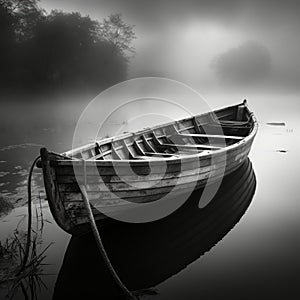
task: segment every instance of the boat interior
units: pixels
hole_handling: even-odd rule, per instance
[[[212,113],[208,113],[192,117],[146,129],[135,133],[126,133],[122,135],[97,141],[76,149],[63,153],[64,156],[73,159],[96,160],[147,160],[172,158],[176,158],[201,152],[208,152],[215,151],[236,143],[244,139],[251,131],[253,127],[253,121],[250,112],[244,102],[238,105],[221,109]]]

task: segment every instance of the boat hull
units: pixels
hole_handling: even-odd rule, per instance
[[[60,156],[48,153],[46,149],[41,149],[41,165],[43,169],[45,186],[50,208],[55,220],[62,229],[72,234],[82,233],[89,229],[88,222],[88,214],[86,210],[79,185],[83,184],[85,186],[95,220],[104,224],[109,223],[109,216],[117,216],[137,203],[145,203],[157,201],[168,195],[175,197],[191,194],[193,190],[199,189],[222,180],[222,178],[236,170],[248,157],[257,129],[257,123],[252,114],[248,112],[249,120],[252,126],[249,134],[239,141],[218,151],[210,151],[197,154],[172,157],[168,159],[142,160],[94,160],[64,159]]]

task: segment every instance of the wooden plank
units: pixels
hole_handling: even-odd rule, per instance
[[[100,205],[103,201],[116,201],[120,199],[140,203],[150,202],[156,200],[157,200],[171,192],[175,194],[179,194],[184,190],[193,189],[197,187],[203,186],[208,180],[209,176],[205,177],[193,182],[188,182],[157,188],[135,190],[125,191],[99,191],[88,191],[88,195],[90,200],[94,206],[98,204]],[[80,192],[61,192],[60,194],[64,202],[71,202],[82,201],[82,196]],[[211,174],[211,177],[214,182],[220,179],[224,176],[223,172],[215,172]],[[226,174],[230,173],[237,168],[241,164],[239,163],[226,170]]]
[[[179,159],[179,155],[178,154],[166,153],[158,153],[148,152],[143,153],[147,156],[163,157],[178,157]]]
[[[149,152],[153,152],[155,153],[157,152],[149,143],[147,139],[144,135],[143,133],[142,135],[142,139],[144,143],[145,147]]]
[[[55,173],[53,167],[50,166],[49,156],[48,152],[46,148],[41,148],[40,152],[41,156],[41,162],[46,193],[50,209],[54,219],[59,226],[65,231],[69,232],[72,226],[71,222],[67,217],[66,212],[60,198],[57,181],[55,179]]]
[[[200,170],[196,169],[194,164],[193,168],[187,169],[177,170],[177,172],[173,172],[167,169],[167,173],[163,174],[163,179],[161,173],[152,173],[147,176],[147,182],[174,178],[180,174],[181,177],[197,174],[203,174],[209,172],[214,169],[224,168],[225,166],[229,167],[229,166],[241,161],[246,158],[249,151],[244,152],[240,154],[227,160],[223,160],[222,162],[218,162],[217,165],[209,165],[205,167],[200,164],[201,168]],[[134,184],[139,182],[143,182],[145,179],[145,177],[140,175],[123,175],[121,179],[118,175],[105,176],[101,175],[101,180],[99,173],[94,175],[88,175],[86,178],[88,184],[103,182],[106,184],[112,184],[110,185],[126,182]],[[58,183],[77,184],[77,180],[83,179],[83,175],[75,177],[74,175],[64,175],[62,176],[56,176]]]
[[[141,147],[140,147],[139,143],[135,140],[134,139],[133,145],[134,145],[136,150],[139,154],[143,156],[144,154],[145,156],[145,153]]]
[[[109,190],[112,192],[124,192],[135,191],[142,192],[146,190],[149,190],[163,188],[169,186],[174,186],[180,181],[180,183],[188,183],[193,182],[197,180],[206,179],[213,173],[208,172],[199,174],[193,174],[185,176],[180,176],[180,179],[176,176],[169,178],[164,178],[160,180],[156,181],[152,180],[146,180],[138,182],[134,182],[133,185],[127,184],[126,182],[112,183],[100,183],[102,182],[94,183],[87,183],[87,190],[90,192],[99,192]],[[60,192],[79,192],[78,184],[67,184],[59,183],[59,188]]]
[[[179,136],[193,137],[200,138],[213,138],[222,139],[226,139],[241,140],[245,138],[246,137],[236,136],[221,135],[209,134],[202,134],[204,133],[198,134],[184,134],[180,133]]]
[[[241,161],[236,161],[235,163],[228,166],[225,164],[217,169],[213,167],[211,168],[207,168],[206,171],[198,174],[197,171],[189,173],[181,174],[179,179],[177,174],[173,174],[173,176],[163,177],[162,179],[154,180],[141,180],[138,182],[131,182],[131,184],[126,182],[109,182],[105,183],[100,181],[100,180],[91,182],[87,180],[87,190],[90,192],[97,192],[99,193],[107,191],[116,192],[129,192],[133,191],[143,192],[147,190],[159,189],[168,186],[174,186],[178,184],[183,184],[197,181],[206,179],[212,176],[221,175],[241,163]],[[69,183],[59,183],[59,192],[79,192],[79,186],[75,183],[71,184]]]
[[[193,116],[192,121],[196,132],[200,134],[201,132],[200,127],[199,129],[199,125],[195,116],[194,118]]]
[[[118,160],[121,160],[122,159],[117,152],[113,145],[111,145],[112,149],[111,151],[112,153],[112,157]]]
[[[184,170],[191,169],[195,168],[195,163],[200,160],[200,166],[203,167],[207,166],[211,164],[211,156],[204,157],[194,157],[190,160],[188,156],[181,159],[175,159],[163,161],[151,162],[151,173],[154,174],[154,173],[161,174],[161,164],[167,163],[168,168],[167,172],[179,172]],[[90,167],[87,163],[87,175],[97,175],[101,174],[101,176],[112,175],[116,175],[113,164],[106,165],[97,165],[97,163],[103,163],[106,161],[95,161]],[[227,151],[227,153],[222,153],[222,155],[214,155],[213,159],[215,163],[233,158],[243,153],[247,154],[250,150],[251,143],[243,143],[240,148],[231,151]],[[57,165],[56,170],[56,175],[74,175],[73,164],[76,166],[78,163],[70,161],[68,165],[63,164]],[[140,163],[136,167],[135,165],[135,170],[137,170],[137,174],[148,174],[149,163],[142,161],[135,161]],[[124,161],[116,161],[118,168],[118,173],[121,175],[126,175],[128,172],[128,163],[122,164],[118,164],[123,162]],[[79,176],[81,172],[77,172]],[[145,168],[145,172],[143,171]]]
[[[122,180],[119,176],[115,176],[101,176],[101,182],[104,182],[106,184],[110,184],[121,183],[126,182],[135,184],[139,182],[143,182],[146,178],[144,176],[134,175],[129,175],[122,177]],[[211,170],[212,166],[208,166],[206,167],[202,167],[200,171],[194,168],[188,170],[184,170],[180,173],[182,177],[183,176],[190,176],[199,173],[205,173]],[[57,181],[60,185],[62,183],[71,184],[77,184],[77,180],[74,175],[63,175],[61,176],[57,176]],[[147,181],[153,181],[162,180],[162,173],[155,173],[147,175]],[[95,175],[87,175],[87,182],[92,184],[93,183],[99,183],[100,181],[99,174]],[[169,179],[179,175],[179,173],[173,172],[169,172],[164,174],[163,175],[163,179]],[[81,176],[78,176],[78,179],[81,179]],[[223,165],[226,163],[224,160]]]
[[[229,188],[224,186],[224,192],[226,193],[221,193],[220,196],[225,201],[221,201],[222,205],[219,210],[221,213],[220,217],[224,215],[224,220],[227,220],[226,211],[228,210],[224,209],[228,203],[231,207],[240,207],[240,203],[243,204],[244,202],[244,197],[250,197],[253,192],[253,189],[255,185],[255,177],[251,168],[248,166],[247,170],[243,170],[242,176],[238,173],[232,178],[231,182],[237,182],[237,184],[233,184],[229,185]],[[114,213],[116,215],[127,209],[133,209],[134,204],[126,201],[126,205],[122,203],[113,205],[103,206],[97,203],[94,208],[95,218],[99,220],[107,217],[103,216],[101,212],[104,211],[109,212],[110,216]],[[70,214],[73,218],[72,219],[76,224],[85,223],[87,220],[86,210],[84,209],[82,201],[78,202],[65,203],[66,209]],[[208,225],[212,223],[212,219],[206,220]],[[223,220],[219,218],[218,219],[221,223]],[[231,204],[226,200],[230,200],[232,202]],[[215,215],[211,217],[215,219]],[[177,231],[176,236],[179,235]],[[237,180],[233,179],[237,178]],[[181,228],[180,226],[177,228]]]
[[[122,142],[123,148],[125,153],[125,157],[128,157],[128,159],[134,159],[135,157],[135,156],[131,151],[127,145],[125,141],[125,140],[120,141]]]
[[[174,148],[181,149],[179,148],[186,149],[199,149],[199,150],[203,149],[208,150],[206,149],[213,150],[218,150],[223,148],[221,147],[208,145],[196,144],[167,144],[161,143],[160,146],[163,147],[170,148]]]
[[[157,137],[155,133],[153,133],[153,138],[158,147],[165,148],[174,148],[181,149],[179,148],[188,149],[201,149],[218,150],[223,148],[221,147],[208,145],[196,144],[175,144],[177,143],[168,144],[160,142],[158,137]],[[181,136],[181,134],[179,135],[175,135],[177,136]]]
[[[101,158],[105,159],[104,158],[104,156],[111,153],[111,150],[107,150],[109,151],[102,152],[96,155],[95,156],[88,159],[86,160],[88,161],[99,160]]]

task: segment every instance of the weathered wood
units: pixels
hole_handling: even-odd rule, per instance
[[[141,147],[140,147],[139,143],[135,140],[134,139],[134,144],[138,153],[142,156],[146,154],[145,153]]]
[[[121,158],[113,146],[112,144],[112,154],[113,158],[118,159],[116,160],[121,160]]]
[[[213,150],[218,150],[223,148],[221,147],[209,145],[195,144],[168,144],[162,143],[160,146],[168,148],[174,148],[174,147],[178,149],[197,149],[201,150],[203,149],[208,150],[206,149]]]
[[[66,212],[60,197],[57,184],[54,179],[55,179],[55,173],[53,169],[50,165],[49,155],[46,148],[41,148],[40,152],[41,158],[41,165],[43,172],[44,184],[48,202],[49,203],[49,207],[55,220],[60,227],[65,231],[70,232],[73,226],[70,220],[66,215]]]
[[[183,190],[198,188],[205,185],[209,177],[211,180],[215,181],[221,178],[225,175],[231,172],[237,168],[241,164],[234,164],[224,171],[213,171],[209,173],[204,176],[195,177],[190,180],[180,180],[179,182],[173,181],[168,182],[170,185],[165,186],[159,185],[155,188],[145,188],[126,190],[105,191],[97,190],[90,191],[89,188],[88,191],[89,199],[92,201],[100,201],[100,202],[109,200],[113,201],[121,199],[133,202],[142,203],[150,202],[154,198],[157,199],[167,194],[172,191],[172,195],[176,196],[181,194]],[[78,201],[82,200],[81,193],[74,191],[70,192],[65,191],[61,193],[62,200],[67,202]],[[91,187],[87,185],[87,188]],[[155,198],[154,195],[158,197]]]
[[[135,159],[135,156],[131,151],[124,140],[122,140],[123,149],[125,153],[125,157],[127,157],[127,159]]]
[[[205,159],[201,159],[201,157],[195,157],[191,160],[188,156],[181,159],[173,159],[162,161],[155,161],[151,162],[145,161],[138,161],[138,164],[136,164],[134,169],[137,174],[143,174],[148,175],[149,162],[151,165],[151,174],[161,174],[161,169],[163,165],[167,164],[167,173],[181,172],[187,170],[193,169],[199,164],[201,168],[206,167],[211,165],[212,161],[215,163],[221,163],[225,161],[231,161],[237,159],[248,154],[250,150],[250,144],[245,144],[246,147],[235,149],[235,151],[229,151],[220,155],[210,156]],[[123,175],[128,175],[128,163],[121,161],[115,161],[115,165],[113,164],[104,165],[101,163],[106,163],[106,161],[97,161],[89,166],[88,161],[86,162],[87,170],[86,168],[87,175],[94,175],[99,176],[100,173],[102,177],[106,176]],[[65,161],[61,161],[61,164],[56,165],[56,176],[66,175],[70,175],[74,176],[73,166],[81,166],[81,162],[75,162],[69,161],[67,165]],[[76,168],[77,172],[76,171],[77,175],[81,175],[81,171]],[[131,162],[130,167],[135,166]],[[118,173],[116,173],[115,167],[117,167]]]
[[[214,115],[208,113],[136,132],[135,134],[130,133],[117,137],[105,139],[65,153],[67,157],[53,154],[45,160],[46,155],[43,156],[44,165],[43,166],[44,178],[52,178],[51,189],[49,183],[46,188],[50,194],[49,201],[51,201],[52,213],[64,229],[70,231],[78,225],[87,221],[86,214],[81,207],[83,200],[77,182],[86,182],[88,196],[95,206],[91,211],[100,219],[106,219],[95,207],[108,206],[113,210],[121,206],[126,207],[131,202],[148,202],[155,201],[171,192],[177,195],[187,192],[190,188],[200,188],[208,183],[212,184],[223,178],[224,174],[232,173],[247,157],[257,130],[257,123],[253,115],[244,104],[215,111]],[[215,143],[211,145],[206,144],[209,138],[214,139]],[[218,127],[222,127],[224,134],[219,134]],[[227,141],[224,146],[219,143],[222,139]],[[85,159],[85,169],[82,168],[82,158]],[[163,169],[166,174],[161,174]],[[63,211],[62,216],[59,210]],[[47,160],[47,169],[45,164]]]
[[[233,136],[221,135],[209,134],[205,134],[201,133],[203,134],[179,134],[179,136],[193,137],[200,138],[204,138],[223,139],[227,139],[240,140],[244,139],[244,137],[238,136]]]
[[[165,157],[163,158],[171,157],[175,157],[179,158],[180,156],[178,154],[164,153],[157,153],[149,152],[145,152],[144,155],[150,157],[148,156],[161,157]]]
[[[243,155],[233,158],[230,160],[225,160],[214,165],[210,165],[201,167],[199,171],[197,168],[193,168],[182,170],[177,171],[179,172],[166,172],[165,174],[155,173],[150,173],[146,178],[141,175],[130,175],[122,176],[121,179],[118,175],[106,176],[101,176],[98,174],[91,175],[91,174],[86,177],[86,181],[90,184],[97,184],[103,182],[104,184],[113,187],[116,183],[116,185],[120,184],[120,188],[124,182],[135,185],[142,183],[146,180],[151,184],[151,182],[161,181],[176,178],[179,176],[183,177],[188,176],[199,175],[208,173],[214,170],[222,169],[228,166],[233,164],[242,162],[247,156],[247,151]],[[61,175],[56,177],[58,183],[69,184],[76,184],[78,180],[80,183],[83,179],[83,174],[76,177],[74,175]]]
[[[193,173],[181,175],[179,178],[175,173],[173,177],[164,177],[160,180],[146,180],[133,182],[129,182],[123,181],[111,183],[111,182],[104,183],[100,179],[90,182],[87,179],[87,188],[89,192],[100,192],[108,190],[112,192],[128,192],[135,191],[143,193],[144,190],[158,189],[170,186],[174,186],[178,184],[183,184],[207,179],[207,178],[216,176],[221,175],[231,170],[230,168],[240,164],[240,162],[236,162],[235,164],[231,164],[229,168],[225,169],[225,164],[224,168],[214,169],[215,168],[207,169],[207,172],[199,173],[199,174],[195,172]],[[59,188],[61,192],[79,192],[78,184],[75,182],[70,183],[68,182],[59,182]]]
[[[253,193],[255,185],[255,177],[250,163],[248,163],[242,167],[230,178],[229,185],[226,181],[222,183],[221,189],[218,194],[221,196],[222,200],[220,203],[220,216],[216,217],[214,213],[211,217],[205,220],[205,227],[210,228],[211,224],[215,224],[217,221],[223,224],[223,216],[225,221],[228,209],[225,208],[229,205],[231,209],[237,209],[243,202],[244,197],[250,197]],[[124,201],[116,205],[108,205],[102,207],[100,203],[96,203],[94,207],[93,212],[95,219],[102,222],[106,217],[101,213],[104,212],[109,213],[110,217],[114,214],[116,216],[127,209],[132,209],[133,203]],[[87,216],[81,200],[77,202],[65,203],[66,207],[66,210],[74,212],[72,218],[78,225],[86,223]],[[184,236],[188,238],[189,233],[181,234],[182,223],[178,222],[178,226],[175,235]],[[170,237],[174,231],[170,231],[167,236]],[[184,216],[183,220],[188,221],[190,218],[186,220]],[[197,225],[199,221],[197,218]],[[202,218],[200,220],[204,221]]]
[[[109,212],[111,216],[114,212],[117,216],[117,214],[121,211],[132,208],[134,204],[134,201],[119,200],[118,202],[106,201],[103,200],[99,201],[92,201],[93,212],[95,216],[98,214],[101,219],[102,212]],[[244,174],[240,174],[240,177],[236,179],[237,183],[234,189],[231,186],[231,189],[224,189],[222,194],[225,199],[229,193],[229,195],[235,195],[238,199],[241,195],[241,193],[248,193],[248,190],[255,178],[251,172],[251,165],[247,167],[248,170],[244,170]],[[83,202],[78,200],[70,202],[64,202],[66,210],[74,212],[76,216],[76,222],[78,222],[80,218],[86,217],[86,213],[83,207]],[[159,197],[158,195],[153,195],[151,199],[154,199]],[[183,190],[182,194],[186,193],[186,190]],[[165,196],[167,194],[162,194],[160,197]]]
[[[208,150],[206,149],[213,150],[218,150],[222,148],[220,147],[210,145],[194,144],[185,144],[167,143],[162,143],[156,135],[157,134],[153,133],[153,138],[157,147],[162,149],[175,148],[178,150],[183,149],[196,149],[203,150],[201,149]],[[180,136],[182,135],[178,135],[176,136]]]
[[[142,139],[144,143],[146,149],[150,152],[152,152],[156,153],[156,151],[149,143],[147,139],[144,135],[143,133],[142,135]]]
[[[193,116],[192,120],[196,133],[199,133],[200,135],[201,131],[199,128],[199,125],[195,116],[194,118]]]

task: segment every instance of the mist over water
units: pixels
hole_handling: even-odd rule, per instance
[[[297,280],[300,266],[299,255],[299,214],[300,208],[298,198],[300,190],[297,178],[297,172],[300,162],[298,153],[299,143],[297,136],[300,128],[299,117],[299,94],[290,94],[254,93],[247,95],[248,104],[259,120],[259,131],[250,154],[256,176],[257,184],[256,192],[249,208],[237,226],[215,247],[198,260],[179,273],[158,285],[159,296],[153,296],[153,299],[181,299],[188,294],[190,299],[220,299],[224,297],[252,299],[256,297],[279,299],[284,295],[292,295],[299,291]],[[38,153],[40,145],[45,145],[51,150],[62,152],[71,148],[73,133],[77,119],[88,101],[77,100],[73,98],[62,101],[55,107],[47,103],[31,102],[24,104],[6,103],[6,114],[1,111],[1,149],[0,153],[1,167],[1,193],[13,197],[26,197],[26,172],[31,161]],[[49,259],[54,265],[49,269],[58,274],[69,237],[58,228],[45,206],[45,213],[52,224],[47,224],[44,239],[55,243],[49,250]],[[205,98],[213,109],[240,102],[244,96],[240,93],[230,95],[223,93],[212,93]],[[117,113],[114,129],[123,131],[140,126],[144,122],[128,123],[125,116],[132,115],[132,111],[126,112],[126,106],[122,112],[123,120]],[[39,171],[35,176],[34,194],[44,190]],[[13,228],[15,223],[13,215],[6,217],[6,228]],[[50,288],[54,286],[57,274],[50,278],[44,277]],[[171,114],[167,107],[159,106],[159,113]],[[52,293],[49,291],[41,294],[42,299],[51,299]],[[144,113],[142,107],[136,107],[136,114]],[[2,227],[1,238],[5,237],[6,230]],[[155,123],[155,115],[148,120]],[[158,115],[157,122],[163,121]],[[57,234],[61,235],[62,239],[57,239]],[[12,113],[15,121],[11,122]]]

